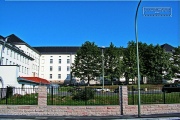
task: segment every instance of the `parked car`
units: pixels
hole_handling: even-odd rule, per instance
[[[110,92],[110,89],[106,88],[102,89],[104,88],[95,88],[95,91],[100,92]]]
[[[162,88],[162,92],[170,93],[173,92],[180,92],[180,84],[165,84]]]

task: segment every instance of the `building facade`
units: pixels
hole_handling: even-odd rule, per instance
[[[80,47],[34,47],[35,49],[41,53],[40,58],[40,64],[39,77],[46,79],[52,83],[61,84],[69,84],[71,77],[71,68],[72,64],[74,61],[76,53],[79,48]]]
[[[67,83],[65,84],[69,84],[71,77],[71,67],[73,62],[75,58],[76,53],[79,48],[80,47],[32,47],[22,40],[15,35],[13,34],[11,35],[6,37],[0,36],[0,46],[1,56],[0,54],[1,62],[1,66],[5,66],[14,65],[18,66],[18,77],[39,77],[47,80],[52,83],[62,84]]]

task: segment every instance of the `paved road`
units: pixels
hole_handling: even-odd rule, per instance
[[[5,115],[0,115],[0,120],[130,120],[128,119],[135,120],[180,120],[180,113],[177,113],[173,114],[165,114],[149,115],[141,115],[141,117],[139,118],[136,116],[21,116]]]

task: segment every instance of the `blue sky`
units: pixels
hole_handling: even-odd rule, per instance
[[[24,1],[18,0],[0,0],[0,35],[5,36],[12,34],[14,34],[32,46],[80,46],[86,41],[95,42],[96,45],[108,47],[111,41],[117,47],[121,46],[126,47],[129,40],[130,41],[135,40],[135,33],[134,22],[136,9],[138,1],[98,1],[60,1],[54,1],[38,0],[40,1],[32,0],[31,1],[25,0]],[[141,5],[139,9],[138,22],[138,31],[139,41],[149,44],[161,44],[167,43],[175,47],[180,46],[180,1],[149,1],[145,0],[147,1],[142,1]],[[143,16],[143,7],[168,7],[172,8],[172,17],[147,17]]]

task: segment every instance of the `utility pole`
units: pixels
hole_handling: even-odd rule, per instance
[[[139,65],[139,57],[138,42],[138,30],[137,25],[138,27],[137,23],[138,19],[138,11],[141,1],[142,0],[140,0],[137,7],[136,11],[135,20],[135,32],[136,42],[137,56],[137,65],[138,79],[138,117],[141,117],[141,110],[140,106],[141,104],[140,89],[140,72],[139,68],[140,70]]]

